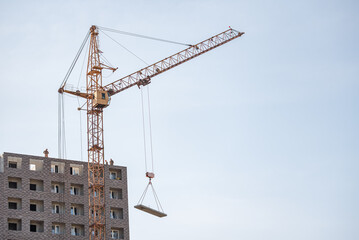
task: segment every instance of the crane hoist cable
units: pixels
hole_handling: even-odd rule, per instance
[[[140,86],[141,106],[143,135],[144,153],[145,167],[146,175],[149,179],[149,181],[136,206],[134,207],[159,217],[163,217],[168,216],[164,212],[161,204],[157,194],[154,188],[152,183],[152,179],[155,176],[154,171],[153,145],[152,138],[152,122],[151,118],[150,97],[150,92],[148,84],[147,86]],[[147,134],[146,136],[145,106],[144,94],[143,89],[146,88],[147,92],[147,105],[149,136],[149,148],[151,163],[151,167],[150,172],[147,163],[147,141],[146,143]],[[148,191],[150,185],[152,190],[153,196],[158,210],[156,210],[147,206],[143,205],[143,201],[144,201]],[[138,58],[143,62],[148,65],[144,60],[134,55]],[[116,42],[118,41],[113,40]]]
[[[145,86],[145,87],[142,86],[140,89],[141,101],[142,117],[142,121],[144,145],[145,165],[145,170],[147,173],[149,169],[147,165],[147,145],[146,138],[147,140],[146,127],[146,123],[145,118],[146,120],[145,107],[145,101],[143,95],[144,95],[143,90],[144,87],[147,91],[147,110],[148,126],[148,130],[149,148],[148,152],[149,150],[150,155],[149,157],[151,161],[151,167],[150,172],[154,173],[154,162],[153,151],[152,130],[151,110],[150,105],[149,86]]]
[[[145,64],[149,65],[144,59],[140,57],[132,51],[116,40],[109,35],[104,32],[104,31],[108,31],[122,34],[137,37],[160,41],[170,43],[178,44],[188,46],[192,46],[189,44],[185,44],[173,41],[156,38],[138,34],[112,29],[108,28],[98,27],[101,32],[106,36],[116,43],[121,47],[127,51]],[[147,90],[147,99],[148,117],[149,131],[150,153],[152,170],[151,171],[153,174],[154,170],[153,150],[152,137],[152,127],[151,120],[150,105],[149,86],[146,86]],[[145,166],[146,172],[148,171],[147,160],[147,147],[146,138],[145,115],[144,106],[143,91],[143,87],[141,87],[141,102],[142,114],[142,118],[144,145],[144,150]],[[101,57],[104,57],[104,60],[106,60],[108,64],[110,62],[102,55],[104,54],[100,54]]]
[[[150,150],[151,156],[152,168],[152,172],[154,172],[154,165],[153,152],[152,135],[152,129],[151,116],[150,99],[149,86],[146,86],[147,90],[147,95],[148,111],[149,128],[150,139],[149,137],[150,141]]]
[[[152,143],[152,130],[150,101],[149,86],[142,86],[140,88],[141,101],[142,119],[143,131],[144,147],[144,151],[145,165],[146,175],[149,179],[149,181],[136,206],[134,207],[140,210],[144,211],[159,217],[163,217],[168,216],[164,212],[161,204],[153,185],[152,180],[155,176],[154,171],[153,144]],[[151,166],[149,169],[147,162],[147,148],[146,137],[147,139],[146,133],[145,110],[145,101],[143,96],[144,94],[144,87],[146,88],[147,92],[147,105],[149,136],[149,150],[151,162]],[[143,203],[148,192],[149,186],[152,192],[157,208],[157,210],[150,207],[144,205]]]
[[[156,38],[151,37],[143,35],[131,33],[113,29],[108,28],[98,27],[101,32],[106,36],[116,43],[121,47],[127,51],[145,64],[148,65],[150,64],[133,52],[106,33],[102,30],[114,32],[127,35],[132,36],[150,39],[154,40],[183,45],[190,46],[189,44],[184,44],[172,41]],[[143,93],[143,87],[140,88],[141,99],[142,119],[144,146],[145,169],[147,173],[148,171],[147,160],[147,146],[146,137],[147,139],[146,130],[145,115]],[[145,86],[147,90],[147,97],[148,119],[149,131],[150,153],[152,170],[151,171],[153,174],[154,170],[153,150],[152,137],[152,127],[151,120],[150,105],[149,86]]]
[[[146,140],[146,136],[145,119],[144,109],[143,96],[143,89],[141,86],[140,90],[141,102],[142,118],[143,137],[144,151],[145,165],[145,169],[146,173],[148,169],[147,166],[147,156],[146,151],[147,153]]]
[[[145,108],[144,104],[143,91],[143,87],[141,87],[140,90],[141,100],[142,118],[143,136],[144,152],[145,164],[145,168],[146,172],[148,172],[147,159],[147,144],[146,140],[147,136],[146,133],[145,112],[144,108]],[[150,150],[149,149],[151,160],[151,164],[152,168],[151,172],[154,172],[153,154],[152,133],[150,106],[149,87],[149,86],[145,86],[147,90],[147,105],[149,130],[149,134]],[[107,34],[100,28],[99,29],[100,31],[109,38],[138,59],[144,63],[144,64],[149,65],[146,61],[137,55],[122,44]],[[144,37],[143,35],[133,34],[128,34],[126,35],[135,36],[140,36]],[[155,39],[153,40],[157,40],[159,39],[148,37],[146,35],[146,38]],[[116,31],[122,33],[124,33],[121,31]]]

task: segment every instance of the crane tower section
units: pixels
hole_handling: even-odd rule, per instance
[[[102,68],[100,60],[100,55],[98,35],[98,29],[93,25],[90,30],[91,31],[87,70],[87,82],[86,86],[87,92],[87,96],[92,96],[87,98],[87,126],[88,148],[88,164],[89,208],[89,229],[90,227],[89,239],[100,240],[106,239],[105,224],[106,217],[105,213],[104,176],[104,148],[103,125],[103,108],[108,106],[108,96],[106,92],[102,91]]]

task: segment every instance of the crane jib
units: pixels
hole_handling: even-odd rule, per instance
[[[240,32],[233,29],[228,30],[223,32],[199,43],[191,46],[184,50],[144,68],[120,79],[103,87],[104,90],[109,92],[110,96],[114,95],[131,87],[137,85],[137,86],[146,85],[150,83],[151,78],[172,68],[190,60],[200,55],[224,44],[230,41],[243,35],[245,32]]]

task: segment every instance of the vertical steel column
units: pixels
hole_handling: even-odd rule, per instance
[[[89,203],[89,239],[98,240],[106,240],[105,223],[105,206],[104,183],[104,152],[103,129],[103,108],[93,108],[93,96],[96,91],[102,89],[102,70],[99,68],[100,64],[100,59],[98,35],[98,31],[95,25],[90,28],[91,34],[87,70],[87,92],[88,96],[87,103],[87,126],[88,148],[88,185],[89,189],[88,193]]]

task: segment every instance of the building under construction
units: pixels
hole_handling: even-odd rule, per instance
[[[45,157],[11,153],[4,153],[0,158],[0,238],[6,240],[34,239],[38,240],[61,239],[89,239],[89,216],[99,214],[95,212],[89,213],[88,198],[88,162],[66,160],[47,157],[49,152],[45,151]],[[116,166],[111,161],[104,166],[105,178],[105,215],[106,226],[105,231],[106,239],[129,239],[128,201],[127,184],[127,172],[126,167]]]
[[[4,153],[0,160],[0,208],[1,212],[0,223],[0,233],[1,239],[85,239],[95,240],[116,239],[129,239],[127,176],[125,167],[114,166],[112,160],[108,164],[104,157],[104,131],[103,117],[104,109],[108,107],[113,96],[125,90],[135,86],[141,89],[141,99],[146,173],[149,183],[135,208],[159,217],[168,216],[164,212],[153,187],[152,180],[155,176],[153,168],[152,137],[149,92],[147,85],[151,83],[152,78],[237,38],[241,37],[244,33],[231,28],[196,44],[186,44],[92,25],[86,35],[84,40],[59,89],[59,158],[48,158],[48,150],[44,151],[45,156],[41,157],[9,153]],[[102,70],[108,70],[114,72],[119,68],[111,66],[103,55],[103,51],[100,50],[99,37],[100,32],[108,36],[104,31],[178,44],[185,45],[186,49],[152,64],[145,63],[147,66],[131,74],[106,84],[102,82]],[[63,115],[64,109],[63,98],[64,94],[76,96],[85,102],[76,109],[80,111],[85,111],[87,116],[87,147],[88,163],[63,159],[65,129]],[[73,89],[67,82],[78,59],[87,43],[89,47],[87,54],[86,91],[79,89]],[[152,168],[147,168],[146,146],[146,133],[143,94],[143,87],[146,87],[148,99],[147,103],[150,141],[149,148],[152,164]],[[148,189],[152,189],[156,202],[157,210],[142,204]]]

